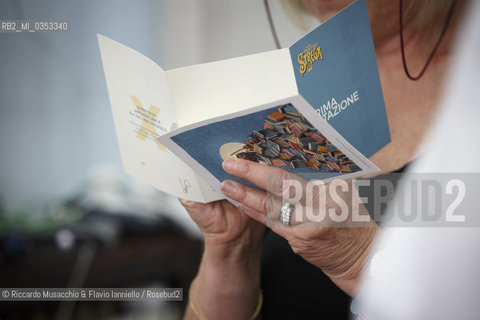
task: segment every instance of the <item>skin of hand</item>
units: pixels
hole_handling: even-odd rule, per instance
[[[238,208],[226,200],[218,201],[206,204],[179,199],[203,234],[204,238],[204,251],[193,293],[196,306],[209,319],[220,319],[228,313],[230,319],[247,319],[252,315],[257,305],[260,288],[260,265],[261,247],[265,227],[260,223],[252,219]],[[185,319],[198,319],[189,306],[185,315]]]
[[[180,199],[180,201],[186,209],[190,216],[200,229],[204,237],[206,248],[227,249],[229,255],[237,253],[234,249],[238,249],[240,251],[244,249],[250,249],[255,252],[260,248],[264,230],[264,226],[241,212],[242,208],[237,208],[226,200],[223,200],[205,204]]]
[[[322,184],[325,188],[311,189],[319,191],[308,194],[302,191],[294,208],[291,219],[291,225],[287,226],[280,222],[280,210],[284,202],[282,197],[287,186],[294,184],[302,186],[302,190],[306,190],[308,182],[300,177],[279,168],[272,167],[246,160],[236,160],[230,159],[224,161],[223,166],[226,172],[236,177],[249,182],[262,189],[253,188],[231,180],[227,180],[222,183],[222,192],[228,197],[241,203],[239,210],[259,222],[270,228],[288,241],[293,251],[309,262],[318,267],[338,285],[343,291],[352,296],[356,294],[364,266],[367,262],[370,248],[379,229],[373,220],[369,218],[368,213],[361,203],[356,190],[342,191],[339,182],[348,185],[346,181],[337,181],[326,184]],[[321,219],[320,211],[324,213]],[[350,219],[354,216],[360,219]]]

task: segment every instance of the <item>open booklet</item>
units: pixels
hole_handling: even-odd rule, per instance
[[[130,174],[172,195],[199,202],[209,202],[225,198],[219,190],[221,181],[234,178],[223,171],[221,163],[227,157],[240,158],[282,168],[309,179],[331,179],[338,176],[347,177],[374,172],[378,168],[367,159],[391,141],[390,137],[365,0],[357,0],[306,35],[290,47],[258,54],[165,71],[152,61],[139,53],[102,35],[98,38],[115,125],[124,168]]]

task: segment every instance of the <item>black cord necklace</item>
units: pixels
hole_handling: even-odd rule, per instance
[[[410,80],[414,81],[418,80],[422,77],[433,58],[443,39],[446,33],[448,26],[453,15],[454,9],[457,1],[455,0],[452,3],[449,10],[447,18],[442,31],[439,38],[426,62],[424,66],[420,72],[417,76],[412,76],[408,69],[405,56],[404,44],[403,31],[403,0],[399,0],[399,8],[400,40],[402,60],[405,73]]]
[[[264,0],[264,5],[268,20],[268,21],[273,38],[277,49],[280,49],[281,47],[276,31],[275,26],[274,26],[272,17],[269,5],[268,0]]]

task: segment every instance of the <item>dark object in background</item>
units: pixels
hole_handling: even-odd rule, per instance
[[[178,225],[162,215],[157,218],[142,218],[124,214],[114,214],[93,209],[73,224],[65,227],[76,237],[70,249],[60,249],[54,235],[45,236],[32,234],[12,233],[0,236],[1,249],[0,258],[0,287],[31,287],[35,288],[50,287],[84,287],[119,288],[155,286],[184,288],[184,302],[165,302],[181,316],[187,300],[186,295],[190,283],[197,271],[202,251],[202,241],[191,237]],[[139,302],[83,302],[79,303],[57,302],[0,302],[0,319],[49,319],[60,318],[75,319],[110,318],[115,314],[125,314]],[[85,269],[76,276],[71,274],[83,264]],[[67,303],[67,317],[59,316],[59,310],[65,309]]]
[[[286,240],[267,228],[264,239],[262,257],[262,286],[264,298],[262,310],[263,319],[327,319],[346,320],[351,319],[350,306],[351,298],[334,284],[321,270],[294,253]]]

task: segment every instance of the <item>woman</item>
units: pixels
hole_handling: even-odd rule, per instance
[[[346,305],[341,303],[327,312],[316,304],[319,298],[340,294],[325,281],[319,278],[315,270],[320,270],[339,288],[351,297],[356,294],[363,268],[368,259],[369,249],[379,229],[373,222],[364,223],[361,227],[330,228],[330,221],[315,222],[305,221],[292,226],[286,226],[270,213],[280,212],[281,202],[259,190],[247,187],[232,181],[224,181],[221,192],[243,204],[238,209],[226,201],[204,204],[181,201],[203,233],[205,240],[205,250],[197,277],[191,288],[191,302],[186,312],[185,319],[249,319],[257,316],[263,290],[265,300],[261,316],[265,318],[287,318],[293,315],[299,319],[316,318],[327,315],[348,315]],[[392,142],[370,159],[385,173],[395,171],[403,167],[415,157],[419,145],[435,114],[435,107],[445,73],[464,1],[444,0],[403,1],[403,29],[405,60],[412,75],[407,76],[402,61],[402,48],[400,41],[399,4],[395,1],[367,0],[368,8],[391,134]],[[282,170],[243,160],[225,160],[224,169],[229,173],[274,193],[281,191],[282,181],[294,179],[304,182]],[[350,0],[303,0],[304,6],[322,22],[351,2]],[[429,60],[428,71],[417,81],[412,81]],[[328,206],[337,206],[327,192],[324,203]],[[311,282],[306,292],[302,289],[302,283]],[[433,50],[440,36],[442,40],[437,51]],[[287,241],[291,249],[276,245]],[[450,22],[448,18],[449,8],[454,8]],[[265,236],[265,224],[280,237],[268,230]],[[301,256],[306,262],[300,262],[295,254]],[[291,269],[280,269],[287,264]],[[348,198],[350,206],[355,202]],[[446,33],[441,36],[446,25]],[[428,59],[434,51],[433,59]],[[301,263],[310,264],[309,268]],[[262,271],[262,265],[268,269]]]

